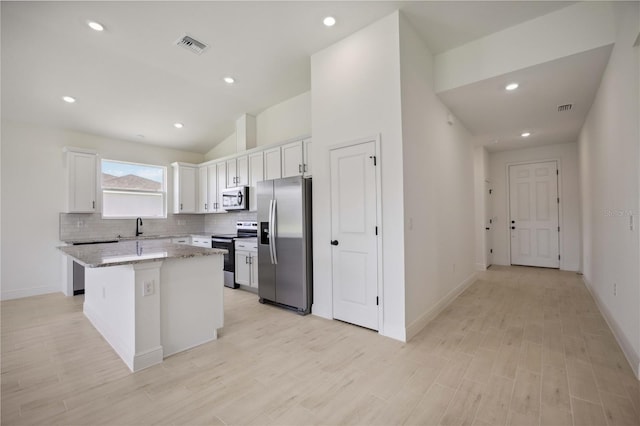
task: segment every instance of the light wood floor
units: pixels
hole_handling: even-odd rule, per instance
[[[534,425],[640,425],[640,386],[593,301],[577,274],[540,269],[495,267],[486,273],[411,342],[406,345],[351,325],[309,316],[303,317],[272,307],[258,304],[255,294],[225,289],[225,328],[217,341],[171,357],[162,364],[132,375],[113,351],[85,319],[81,310],[82,297],[68,298],[58,294],[2,302],[1,425],[34,424],[90,425],[163,424],[252,424],[305,425],[309,424]]]

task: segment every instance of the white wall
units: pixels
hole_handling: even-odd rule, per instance
[[[560,221],[560,270],[578,271],[580,267],[580,209],[578,160],[576,143],[567,143],[517,150],[512,150],[490,153],[489,157],[490,165],[490,178],[493,190],[492,198],[493,204],[493,214],[495,218],[493,230],[493,263],[499,265],[510,265],[509,244],[510,235],[509,228],[509,213],[508,180],[507,174],[508,164],[554,160],[559,160],[559,173]]]
[[[475,275],[474,244],[474,202],[473,149],[468,131],[457,121],[453,126],[447,123],[448,111],[434,93],[433,84],[433,57],[409,22],[401,14],[400,25],[400,56],[402,99],[402,118],[404,198],[404,219],[405,293],[407,338],[411,338],[456,295],[472,282]]]
[[[381,136],[380,164],[382,177],[382,208],[383,268],[384,290],[382,296],[384,316],[381,333],[400,340],[405,340],[404,289],[404,232],[402,154],[399,41],[399,13],[396,12],[311,56],[312,121],[314,178],[313,204],[314,258],[314,295],[313,314],[332,318],[331,247],[328,243],[331,232],[330,221],[330,172],[329,149],[332,145],[377,135]]]
[[[311,92],[308,91],[279,103],[268,108],[256,116],[256,130],[257,146],[266,145],[304,137],[311,135]],[[236,133],[234,132],[204,155],[207,161],[226,156],[236,154]]]
[[[475,223],[475,254],[476,270],[486,270],[488,263],[486,248],[487,240],[493,234],[487,234],[485,228],[488,220],[485,216],[487,202],[491,203],[485,190],[485,180],[490,182],[489,169],[489,155],[485,147],[481,146],[474,148],[474,175]]]
[[[299,137],[308,137],[311,133],[311,92],[308,91],[268,108],[256,116],[257,134],[257,146],[272,144]]]
[[[633,45],[640,30],[639,15],[639,6],[637,2],[633,4],[616,4],[617,39],[599,89],[579,138],[583,219],[583,270],[585,279],[636,373],[640,376],[640,288],[638,226],[639,187],[638,178],[640,171],[639,162],[640,120],[639,47]],[[634,231],[630,229],[630,214],[636,223]],[[613,292],[613,284],[617,284],[617,296]]]
[[[204,155],[206,161],[215,159],[235,154],[237,149],[236,144],[236,133],[234,132],[229,136],[215,146],[209,151]]]
[[[62,262],[60,253],[55,247],[61,245],[59,241],[59,213],[64,211],[66,176],[63,166],[63,146],[72,146],[96,149],[102,157],[110,159],[164,165],[171,169],[169,164],[174,161],[192,162],[197,163],[205,160],[201,154],[191,153],[110,139],[75,132],[46,128],[42,128],[2,121],[2,163],[1,167],[2,197],[2,244],[1,298],[6,299],[61,291]],[[169,185],[169,196],[168,205],[171,206],[171,187],[172,179],[168,179]]]

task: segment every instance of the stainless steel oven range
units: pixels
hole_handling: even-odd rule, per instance
[[[241,238],[257,238],[257,222],[247,221],[249,222],[236,222],[236,234],[212,234],[212,248],[220,248],[228,251],[228,253],[224,255],[224,286],[231,288],[238,288],[239,286],[235,282],[235,255],[234,240]]]

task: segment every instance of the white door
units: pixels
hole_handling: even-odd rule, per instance
[[[377,215],[375,159],[375,142],[368,142],[331,151],[331,241],[326,242],[332,244],[333,318],[376,330],[378,329],[377,238],[376,233]]]
[[[486,266],[487,268],[492,265],[492,253],[493,229],[492,206],[492,191],[490,182],[485,181],[485,240]]]
[[[557,164],[556,160],[548,162],[509,166],[510,204],[511,264],[518,265],[559,268],[559,240],[558,213],[559,209]]]

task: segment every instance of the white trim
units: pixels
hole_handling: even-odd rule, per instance
[[[374,142],[376,161],[375,173],[376,205],[376,220],[378,229],[377,242],[377,279],[378,303],[378,333],[398,340],[405,341],[404,330],[394,330],[391,335],[386,333],[384,325],[384,286],[383,263],[383,247],[382,204],[381,149],[381,136],[379,133],[373,136],[361,138],[349,141],[338,143],[328,146],[328,152],[330,157],[332,151],[371,142]],[[331,302],[332,310],[329,318],[333,320],[333,280],[331,280]],[[331,202],[332,197],[330,184],[329,191],[329,196],[330,212],[332,211]],[[330,220],[330,226],[332,230],[331,218]],[[323,316],[319,312],[317,316]]]
[[[479,272],[482,271],[486,271],[487,269],[487,267],[485,263],[476,263],[475,266],[475,270]]]
[[[606,322],[613,334],[617,342],[630,365],[637,379],[640,380],[640,354],[636,353],[631,342],[629,342],[619,325],[604,303],[593,289],[591,284],[584,274],[582,278],[586,287],[595,301],[597,306]]]
[[[136,353],[133,358],[133,367],[132,371],[139,371],[157,364],[161,363],[163,359],[163,346],[156,346],[156,347],[140,353]]]
[[[67,146],[63,147],[63,153],[71,152],[89,154],[96,155],[98,154],[97,150],[86,148]]]
[[[165,358],[178,353],[188,350],[207,343],[217,340],[218,337],[217,334],[218,329],[214,329],[212,337],[210,337],[188,346],[180,348],[171,352],[165,353],[164,356]],[[163,360],[161,359],[160,363]],[[159,348],[162,349],[162,347]]]
[[[2,291],[0,299],[3,300],[9,300],[42,295],[61,292],[60,288],[53,286],[48,286],[46,287],[35,287],[24,289]]]
[[[474,272],[453,289],[439,301],[430,309],[424,313],[410,325],[406,329],[407,340],[410,340],[418,334],[423,328],[448,306],[465,290],[476,281],[477,273]]]

